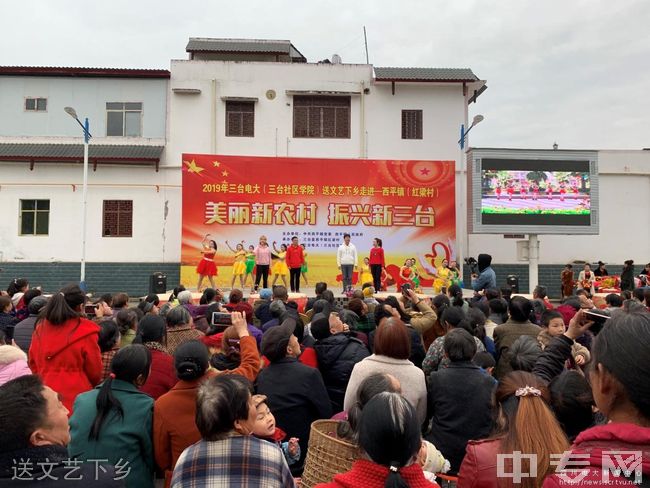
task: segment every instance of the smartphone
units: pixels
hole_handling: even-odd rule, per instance
[[[90,304],[92,305],[85,305],[85,314],[89,316],[93,316],[96,315],[96,311],[98,307],[98,305]]]
[[[232,320],[230,312],[213,312],[212,316],[211,325],[215,326],[219,325],[223,325],[228,326],[232,325]]]
[[[587,319],[592,321],[597,324],[601,324],[605,322],[607,320],[611,318],[609,316],[595,312],[596,311],[584,311],[583,313]]]

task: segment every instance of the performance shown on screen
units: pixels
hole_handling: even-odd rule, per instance
[[[590,177],[588,168],[573,168],[577,171],[547,171],[540,169],[493,169],[482,167],[481,212],[483,224],[530,225],[589,225],[591,212]]]

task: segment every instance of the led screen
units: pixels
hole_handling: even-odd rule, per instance
[[[540,161],[492,160],[484,159],[481,171],[481,220],[483,225],[559,225],[586,226],[591,225],[591,185],[588,161]]]

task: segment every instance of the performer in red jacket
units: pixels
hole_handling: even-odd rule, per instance
[[[303,248],[299,245],[297,236],[293,236],[291,240],[291,245],[287,248],[285,260],[290,272],[290,286],[291,292],[299,293],[300,284],[301,268],[304,263],[304,259]]]
[[[33,373],[40,376],[45,384],[60,395],[62,402],[72,416],[73,403],[77,395],[90,390],[100,382],[103,368],[100,349],[98,344],[99,326],[81,315],[87,298],[77,285],[68,285],[51,297],[45,310],[45,318],[35,329],[29,351],[29,366]]]
[[[373,284],[375,291],[380,291],[382,288],[381,280],[382,270],[385,270],[385,259],[382,240],[379,238],[373,238],[373,246],[370,251],[369,262],[371,273],[373,277]]]

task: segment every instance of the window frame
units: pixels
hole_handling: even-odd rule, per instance
[[[133,219],[134,211],[134,199],[104,199],[102,202],[102,238],[133,238],[134,217]],[[121,212],[119,207],[121,202],[131,202],[130,215],[131,222],[130,231],[130,235],[120,235],[120,216]],[[116,228],[117,232],[114,234],[106,234],[106,215],[107,213],[106,206],[107,202],[117,202],[117,211],[107,211],[116,214]]]
[[[105,110],[106,114],[105,117],[106,137],[115,137],[138,138],[143,138],[143,128],[144,104],[142,101],[131,101],[121,102],[114,101],[110,102],[106,102]],[[133,136],[126,135],[126,112],[140,113],[139,124],[139,135]],[[108,135],[109,127],[108,118],[110,112],[122,113],[122,135]],[[133,103],[140,103],[140,110],[126,109],[126,104],[130,104]],[[116,103],[122,104],[123,108],[121,110],[108,108],[108,104],[118,104]]]
[[[401,109],[401,140],[423,140],[423,109]],[[415,114],[416,118],[415,125],[415,137],[405,137],[410,134],[405,133],[405,117],[411,114]]]
[[[245,101],[225,100],[225,137],[246,137],[250,138],[255,137],[255,101]],[[242,134],[235,134],[229,133],[229,115],[232,113],[241,115],[240,123],[241,121]],[[252,125],[252,135],[244,134],[244,114],[248,113],[252,113],[253,120]],[[235,111],[229,111],[228,108],[229,104],[246,104],[251,106],[253,110],[251,112]]]
[[[24,96],[23,110],[24,112],[33,113],[47,113],[48,109],[48,98],[40,96]],[[46,105],[44,110],[38,110],[38,100],[45,100],[45,105]],[[34,100],[34,109],[28,109],[27,104],[28,100]]]
[[[351,125],[352,103],[352,96],[332,95],[293,95],[292,120],[293,128],[292,132],[293,138],[300,139],[334,139],[338,140],[345,139],[351,139],[352,129]],[[324,115],[323,108],[334,108],[334,136],[328,137],[322,135],[317,137],[309,135],[310,131],[309,122],[311,116],[310,111],[311,108],[320,108],[320,134],[324,134]],[[336,106],[316,105],[312,104],[308,105],[300,105],[296,106],[296,99],[344,99],[348,102],[347,106]],[[296,135],[296,108],[307,108],[307,136]],[[347,109],[347,136],[336,136],[336,121],[337,109],[343,109]]]
[[[27,199],[19,198],[18,233],[19,236],[45,237],[49,236],[49,219],[51,211],[51,199],[40,198],[25,198]],[[31,233],[23,233],[23,214],[28,213],[33,214],[33,227]],[[39,214],[45,214],[47,217],[47,233],[37,233],[38,223],[38,218]],[[38,201],[48,201],[48,210],[38,210]],[[23,202],[27,202],[29,201],[34,202],[34,210],[27,209],[23,209]]]

